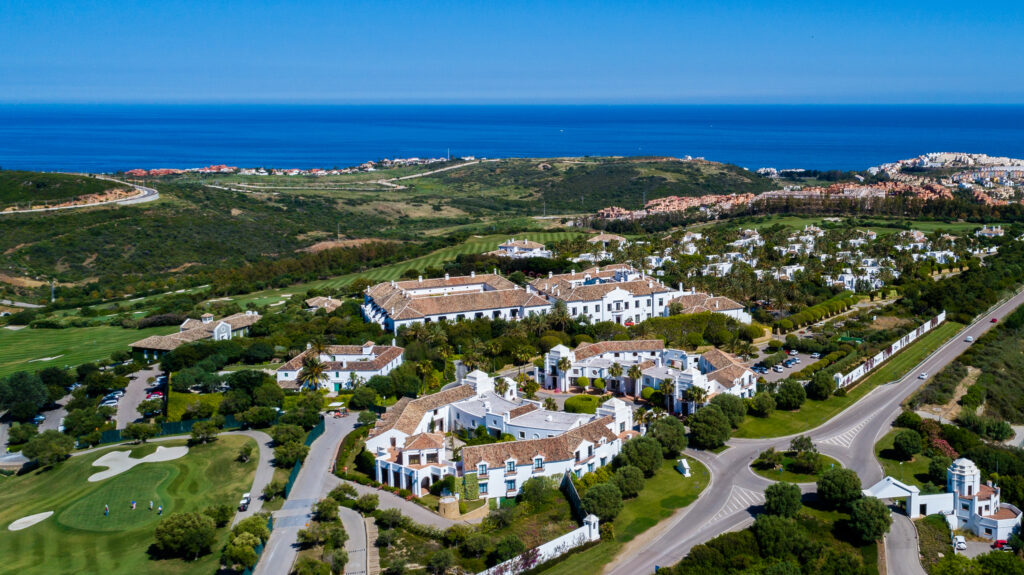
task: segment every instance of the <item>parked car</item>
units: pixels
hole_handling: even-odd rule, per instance
[[[991,547],[998,550],[1004,550],[1008,548],[1007,541],[1002,539],[994,541]]]
[[[958,536],[954,536],[954,546],[956,550],[966,550],[967,548],[966,541],[964,536],[956,535]]]
[[[968,343],[970,343],[974,341],[974,340],[973,336],[967,336],[964,341]]]
[[[109,399],[102,402],[99,406],[102,407],[117,407],[118,403],[117,401],[113,399]]]
[[[796,356],[798,353],[798,351],[794,349],[795,350],[790,350],[788,353],[788,355],[792,356]]]
[[[991,317],[990,323],[996,323],[998,322],[998,318],[993,317],[992,319]]]
[[[147,394],[146,398],[147,400],[156,399],[161,399],[163,398],[163,394],[159,393],[149,393],[151,394]]]
[[[238,507],[239,511],[246,511],[248,507],[251,502],[251,493],[245,493],[242,498],[240,502]]]
[[[811,353],[810,356],[813,359],[819,359],[821,358],[821,354],[817,352],[813,352],[815,353]]]
[[[124,392],[119,390],[118,391],[114,391],[109,393],[105,396],[105,399],[118,399],[124,396]]]
[[[41,424],[46,420],[46,416],[42,414],[37,414],[37,415],[33,417],[33,423],[37,425]]]
[[[778,364],[774,366],[773,370],[778,373],[780,373],[784,371],[784,369],[782,365],[780,364]]]
[[[927,372],[922,372],[918,377],[919,380],[924,380],[928,378],[928,376]]]

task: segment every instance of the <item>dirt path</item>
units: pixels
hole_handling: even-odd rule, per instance
[[[917,411],[927,413],[938,417],[946,421],[955,421],[961,412],[963,407],[958,403],[972,385],[974,385],[981,374],[981,370],[974,367],[967,367],[968,373],[958,385],[950,401],[942,405],[931,405],[923,406]]]

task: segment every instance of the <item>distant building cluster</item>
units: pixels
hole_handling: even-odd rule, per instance
[[[847,183],[838,183],[825,187],[812,187],[792,186],[779,190],[766,192],[757,197],[759,201],[779,199],[878,199],[887,197],[906,196],[926,201],[954,198],[952,192],[944,186],[934,183],[913,184],[890,181],[867,185]]]
[[[631,211],[620,207],[614,206],[603,208],[596,213],[597,218],[608,220],[625,220],[638,219],[654,214],[682,212],[695,208],[708,211],[710,210],[727,211],[738,205],[746,205],[755,199],[754,194],[709,195],[690,197],[669,196],[652,200],[646,203],[644,209]]]
[[[384,159],[379,161],[368,161],[354,167],[325,169],[321,168],[240,168],[235,166],[219,165],[213,165],[205,167],[180,169],[164,168],[147,170],[143,169],[132,169],[125,172],[127,176],[142,177],[153,177],[189,173],[216,174],[235,174],[253,176],[310,176],[315,177],[373,171],[398,167],[425,165],[448,162],[449,158],[442,157],[432,158],[411,157],[405,158]],[[474,156],[460,158],[464,160],[475,160]]]

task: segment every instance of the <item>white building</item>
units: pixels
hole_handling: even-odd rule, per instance
[[[749,324],[753,321],[751,316],[741,304],[729,298],[690,290],[689,292],[685,292],[669,301],[670,307],[677,303],[680,307],[679,314],[690,314],[706,312],[720,313],[742,323]]]
[[[416,496],[447,475],[461,476],[476,475],[480,498],[513,497],[530,477],[560,475],[567,471],[580,475],[610,462],[621,449],[623,441],[634,435],[631,409],[623,402],[613,399],[606,401],[594,415],[546,411],[538,402],[520,399],[512,382],[492,379],[482,372],[474,371],[466,376],[465,383],[416,399],[404,398],[390,408],[371,431],[365,448],[375,455],[376,478],[381,483],[410,490]],[[474,430],[481,426],[496,436],[511,434],[516,440],[485,445],[461,447],[461,462],[456,462],[443,434],[449,431]],[[503,384],[509,388],[502,393],[495,388]]]
[[[388,374],[403,363],[404,348],[390,346],[377,346],[371,340],[361,345],[329,345],[318,357],[323,364],[326,377],[320,384],[320,388],[337,392],[347,389],[351,389],[356,381],[365,382],[374,376]],[[297,378],[302,369],[303,361],[314,352],[307,346],[306,350],[293,358],[277,369],[276,378],[279,385],[283,387],[298,387]]]
[[[527,316],[546,312],[552,305],[531,287],[524,288],[496,274],[471,274],[467,276],[437,278],[387,282],[378,284],[367,289],[362,307],[364,319],[380,324],[384,329],[396,333],[399,328],[417,323],[484,318],[514,320]]]
[[[953,462],[947,470],[947,492],[942,494],[922,495],[917,487],[905,484],[891,477],[887,477],[864,491],[865,495],[881,499],[892,498],[906,498],[906,513],[912,518],[933,514],[944,514],[951,530],[966,529],[981,537],[992,540],[1007,540],[1012,533],[1018,532],[1021,522],[1021,511],[1015,505],[1000,502],[1000,489],[990,481],[982,485],[980,471],[972,461],[965,458],[959,458]]]
[[[512,238],[498,246],[498,250],[489,253],[488,255],[495,255],[517,259],[526,258],[552,258],[552,252],[546,248],[543,244],[524,239],[518,240]]]
[[[211,339],[215,341],[229,340],[235,337],[243,337],[247,335],[250,327],[261,319],[261,315],[254,311],[248,310],[242,313],[233,314],[216,321],[212,313],[205,313],[198,319],[188,318],[179,326],[179,332],[166,335],[154,335],[135,342],[129,345],[134,353],[142,354],[144,360],[155,360],[167,352],[175,349],[183,344],[206,339]]]
[[[306,299],[304,303],[306,310],[314,313],[321,309],[325,310],[328,314],[332,312],[342,305],[342,300],[336,300],[331,296],[319,296]]]
[[[550,300],[565,302],[571,317],[585,317],[591,322],[611,321],[623,325],[632,325],[653,317],[667,316],[669,300],[680,293],[624,263],[603,267],[595,267],[579,272],[550,276],[532,281],[531,286]]]

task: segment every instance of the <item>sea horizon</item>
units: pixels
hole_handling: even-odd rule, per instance
[[[220,163],[242,167],[319,168],[344,167],[382,158],[464,156],[496,158],[585,156],[689,156],[738,165],[753,170],[761,167],[857,170],[930,152],[967,152],[1024,158],[1024,104],[669,104],[383,104],[249,103],[0,103],[0,168],[48,171],[114,172],[136,168],[188,168]]]

